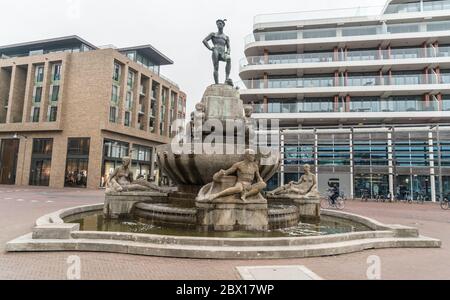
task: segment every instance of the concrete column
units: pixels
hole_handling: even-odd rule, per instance
[[[170,113],[171,105],[172,89],[169,88],[166,100],[165,121],[164,126],[165,134],[166,132],[165,136],[170,137],[169,126],[170,128]]]
[[[433,137],[433,133],[429,132],[428,136],[429,140],[429,150],[430,170],[430,176],[431,194],[431,198],[432,202],[436,202],[437,197],[436,196],[436,181],[435,174],[436,176],[434,159],[435,157],[434,152]]]
[[[263,111],[264,113],[268,113],[268,100],[267,96],[264,96],[263,103]]]
[[[119,94],[118,109],[118,113],[117,124],[119,124],[123,125],[124,123],[124,115],[127,90],[127,82],[128,78],[129,66],[125,65],[121,67],[123,68],[122,77],[120,81]]]
[[[152,95],[152,91],[153,79],[151,78],[149,78],[147,86],[148,87],[147,91],[146,99],[147,103],[146,104],[145,121],[145,125],[144,127],[145,131],[150,132],[150,127],[149,125],[151,113],[151,107]]]
[[[349,136],[350,146],[350,198],[353,199],[354,197],[354,159],[353,148],[354,150],[353,143],[353,134],[352,132]]]
[[[29,181],[29,175],[30,171],[31,159],[33,139],[28,137],[28,138],[21,137],[20,140],[18,155],[17,161],[16,174],[16,180],[14,184],[24,186],[28,185]]]
[[[28,122],[30,118],[29,119],[33,92],[34,84],[33,85],[34,73],[35,70],[33,64],[29,63],[31,64],[28,64],[26,84],[25,91],[24,102],[23,107],[22,122]]]
[[[284,166],[285,159],[285,149],[284,144],[285,146],[284,139],[285,141],[284,133],[282,132],[280,132],[280,151],[281,157],[280,176],[280,186],[282,186],[286,183],[284,181],[285,165]]]
[[[393,153],[392,133],[388,133],[387,135],[388,145],[388,153],[389,179],[389,191],[391,195],[391,201],[395,200],[394,199],[395,194],[394,187],[394,178]]]
[[[314,134],[315,141],[314,142],[314,153],[315,169],[316,175],[319,175],[319,170],[318,153],[318,136],[316,132]]]
[[[162,84],[159,84],[159,89],[157,92],[157,97],[156,104],[157,110],[156,108],[155,125],[155,132],[157,135],[161,135],[160,128],[160,117],[162,98],[162,92],[163,88]]]
[[[6,116],[6,123],[11,123],[12,121],[12,105],[14,94],[14,88],[16,75],[17,67],[15,64],[12,68],[10,84],[8,102],[8,108]]]
[[[55,188],[64,188],[65,176],[66,161],[67,153],[67,145],[68,139],[62,136],[63,135],[53,136],[53,147],[51,164],[50,181],[50,187]]]
[[[131,123],[131,127],[139,129],[138,126],[139,107],[140,97],[141,99],[140,90],[142,74],[141,72],[138,72],[135,77],[135,81],[133,89],[132,88],[133,94],[133,103],[131,112],[132,118]]]

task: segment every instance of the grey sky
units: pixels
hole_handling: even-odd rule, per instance
[[[225,29],[231,40],[233,65],[232,74],[233,81],[239,81],[239,60],[243,57],[244,37],[252,31],[253,17],[258,14],[315,10],[361,6],[381,6],[385,4],[385,0],[257,0],[89,0],[2,0],[2,18],[0,18],[0,45],[76,34],[97,46],[111,44],[121,47],[146,44],[150,43],[176,62],[173,66],[162,67],[162,73],[177,82],[188,95],[188,112],[192,111],[194,105],[199,101],[206,86],[212,83],[212,69],[210,53],[200,42],[211,32],[216,30],[215,19],[224,18],[229,20]],[[221,81],[224,75],[224,65],[221,63]]]

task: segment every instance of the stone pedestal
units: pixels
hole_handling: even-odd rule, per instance
[[[243,203],[238,200],[234,202],[226,201],[222,203],[218,202],[196,202],[197,212],[197,218],[198,224],[203,230],[226,231],[267,231],[269,226],[268,217],[268,210],[267,203]]]
[[[133,208],[136,203],[143,202],[163,202],[167,201],[168,194],[164,193],[152,192],[115,192],[105,194],[104,213],[105,217],[112,219],[122,218],[129,217]]]
[[[294,204],[298,207],[299,211],[299,214],[300,218],[306,218],[319,219],[320,217],[320,198],[316,197],[312,198],[301,198],[294,200]]]
[[[277,203],[288,204],[292,204],[298,207],[299,213],[299,218],[307,218],[316,219],[320,218],[320,197],[307,197],[294,194],[286,194],[282,195],[267,195],[267,199],[272,202]]]
[[[202,188],[196,201],[197,215],[197,222],[200,227],[205,230],[224,231],[265,231],[269,228],[267,200],[260,194],[249,198],[244,201],[240,198],[240,194],[223,197],[213,200],[208,200],[209,195],[218,193],[236,185],[236,176],[225,176],[211,183]]]

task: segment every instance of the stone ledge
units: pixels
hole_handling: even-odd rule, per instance
[[[75,251],[121,253],[128,254],[150,256],[204,259],[266,259],[299,258],[330,256],[340,255],[373,249],[396,248],[441,248],[441,241],[425,237],[411,238],[385,238],[358,240],[325,244],[283,247],[279,246],[237,247],[225,247],[221,246],[217,247],[209,246],[187,245],[147,244],[128,241],[129,242],[109,240],[32,240],[28,235],[10,242],[6,246],[6,251],[11,252],[64,251]]]
[[[51,239],[58,239],[63,240],[71,238],[71,233],[80,229],[80,224],[49,224],[47,225],[42,225],[34,227],[32,234],[32,239],[40,239],[44,240]]]

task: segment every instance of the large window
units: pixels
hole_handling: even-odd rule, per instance
[[[85,188],[87,186],[88,170],[90,139],[88,138],[69,138],[68,141],[67,152],[67,156],[65,178],[65,187],[81,187]]]
[[[151,172],[152,156],[152,149],[148,147],[137,145],[133,145],[132,158],[133,161],[132,166],[132,170],[135,178],[142,177],[147,180],[150,180],[152,176]]]
[[[48,121],[51,122],[55,122],[57,119],[57,107],[55,106],[51,106],[50,108],[49,106],[49,110]]]
[[[52,70],[52,81],[60,81],[61,77],[62,66],[59,62],[58,64],[54,64]]]
[[[113,78],[114,81],[119,82],[121,73],[121,68],[120,64],[116,63],[114,63]]]
[[[116,168],[122,164],[122,158],[129,155],[129,143],[119,141],[111,140],[105,140],[103,148],[103,162],[102,171],[101,186],[104,186],[108,177]]]
[[[52,153],[53,147],[53,139],[33,139],[33,145],[31,162],[30,173],[30,177],[29,184],[33,186],[49,186],[51,166]]]
[[[38,65],[37,67],[36,65],[35,76],[35,82],[38,83],[42,83],[44,79],[44,66],[42,65]]]

